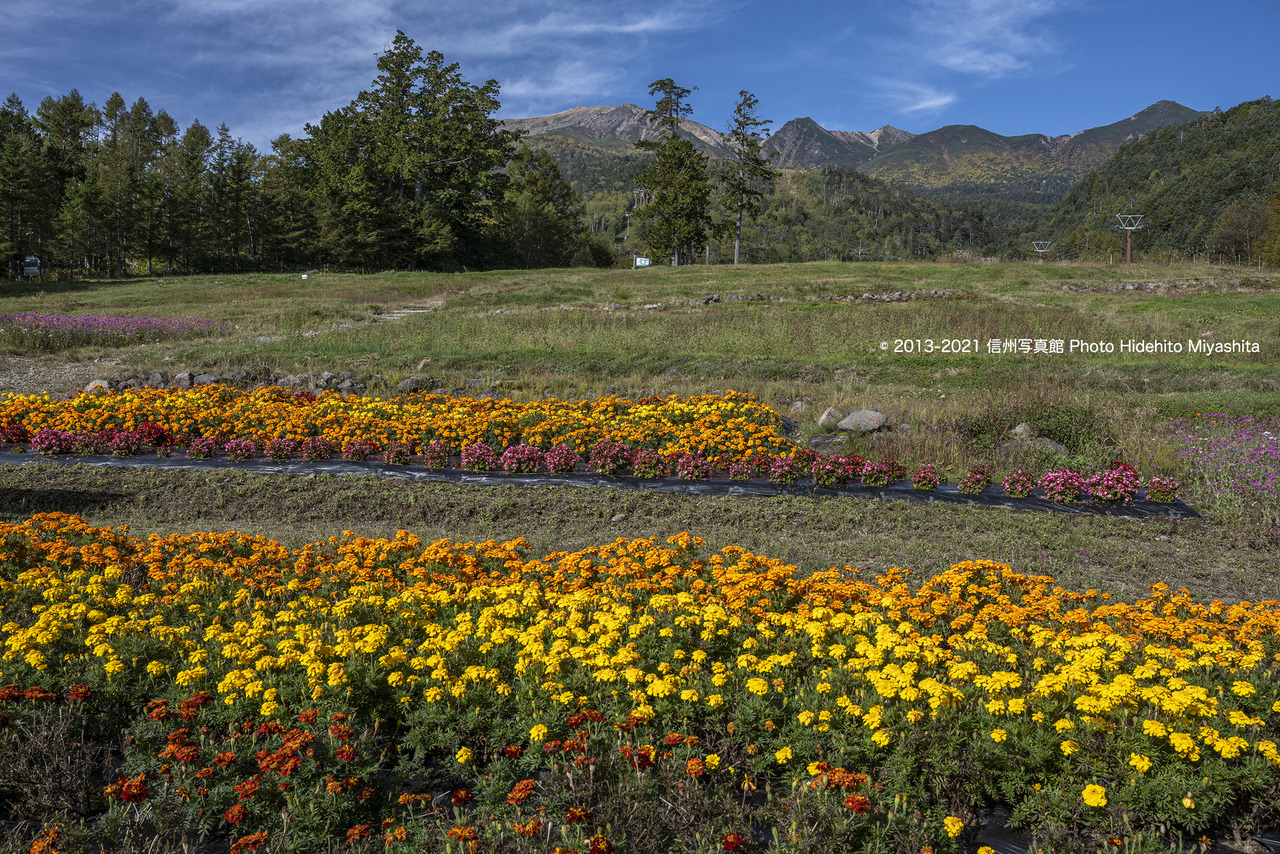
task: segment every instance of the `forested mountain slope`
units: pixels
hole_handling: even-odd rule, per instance
[[[1098,258],[1123,248],[1125,236],[1118,229],[1117,214],[1143,214],[1143,229],[1135,235],[1135,247],[1143,252],[1241,262],[1257,259],[1280,234],[1280,104],[1268,97],[1204,115],[1192,123],[1155,130],[1124,146],[1103,165],[1080,180],[1036,228],[1041,238],[1056,240],[1055,253],[1074,258]]]

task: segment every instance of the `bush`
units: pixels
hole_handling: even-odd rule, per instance
[[[425,467],[433,469],[443,469],[448,467],[450,446],[443,440],[435,438],[422,449],[423,463]]]
[[[1159,476],[1153,476],[1148,480],[1145,494],[1146,500],[1162,503],[1173,503],[1177,498],[1182,484],[1176,480]]]
[[[510,446],[503,453],[500,460],[502,468],[507,472],[524,474],[536,472],[543,464],[544,454],[540,449],[526,444]]]
[[[241,439],[232,439],[225,444],[224,451],[229,458],[235,461],[241,461],[250,459],[257,450],[255,445],[251,440]]]
[[[1025,498],[1030,496],[1036,485],[1035,480],[1020,468],[1007,476],[1002,483],[1003,490],[1006,495],[1016,498]]]
[[[1086,480],[1086,488],[1097,500],[1128,503],[1136,494],[1141,484],[1136,470],[1130,465],[1118,460],[1113,462],[1105,471],[1096,473]]]
[[[667,459],[655,450],[649,449],[640,449],[634,453],[632,460],[632,467],[634,475],[641,478],[656,479],[665,477],[667,473]]]
[[[338,448],[335,442],[325,437],[315,436],[304,439],[300,449],[303,459],[310,461],[322,461],[330,459],[337,453]]]
[[[488,443],[483,441],[476,441],[463,447],[461,457],[462,466],[466,471],[481,472],[489,472],[494,470],[498,463],[498,455]]]
[[[382,461],[387,464],[394,465],[404,465],[408,463],[409,459],[412,455],[412,446],[407,443],[401,442],[394,442],[386,445],[382,452]]]
[[[290,459],[293,455],[299,452],[299,443],[288,438],[278,437],[268,441],[264,446],[263,451],[265,457],[273,461],[282,461]]]
[[[1076,472],[1068,469],[1048,472],[1040,479],[1039,484],[1044,491],[1046,498],[1052,501],[1063,503],[1071,503],[1077,501],[1087,485],[1085,477]]]
[[[930,491],[934,490],[941,484],[941,477],[933,465],[929,464],[922,464],[915,471],[912,476],[912,483],[914,488],[919,490]]]
[[[957,487],[962,494],[977,495],[981,494],[992,481],[992,472],[986,468],[974,467],[962,478]]]
[[[187,456],[191,459],[207,459],[216,456],[222,448],[222,442],[215,437],[201,436],[191,441],[187,447]]]
[[[711,477],[713,469],[712,462],[699,454],[687,453],[677,457],[675,463],[676,476],[684,480],[706,480]]]
[[[548,472],[562,474],[574,472],[576,465],[580,462],[580,458],[576,451],[562,443],[554,445],[544,454],[543,463]]]
[[[348,461],[359,462],[367,461],[370,457],[378,454],[380,449],[376,441],[369,439],[348,440],[342,447],[342,458]]]
[[[603,439],[593,444],[589,452],[588,465],[591,470],[597,473],[607,475],[619,475],[632,463],[634,454],[626,444],[613,440]]]
[[[798,482],[801,472],[801,464],[792,456],[778,456],[772,463],[769,470],[769,478],[771,482],[782,484],[793,484]]]

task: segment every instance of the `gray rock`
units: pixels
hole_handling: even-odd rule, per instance
[[[164,371],[156,370],[152,370],[145,373],[145,386],[149,388],[155,388],[162,389],[167,387],[168,383],[168,376]]]
[[[844,418],[844,414],[838,410],[833,408],[827,408],[823,413],[818,420],[818,427],[822,430],[829,432],[835,431],[838,427],[840,421]]]
[[[402,394],[407,394],[431,387],[434,381],[430,378],[418,377],[409,377],[397,384],[395,388],[396,392]]]
[[[277,385],[283,388],[293,389],[305,386],[308,383],[305,377],[293,375],[288,375],[277,380]]]
[[[219,383],[219,377],[213,374],[202,373],[192,378],[192,385],[196,386],[209,385]]]
[[[887,421],[887,416],[873,409],[861,409],[850,414],[838,423],[837,428],[850,432],[874,432],[883,427]]]
[[[102,378],[98,378],[91,381],[84,389],[85,392],[92,393],[102,391],[108,391],[112,388],[108,380]]]
[[[221,379],[226,382],[233,383],[238,383],[243,381],[249,377],[248,372],[242,369],[236,369],[222,375]]]
[[[188,371],[182,371],[175,375],[172,382],[171,387],[179,389],[188,389],[192,387],[193,381],[193,375]]]
[[[1034,436],[1034,432],[1030,425],[1025,422],[1019,424],[1009,431],[1009,435],[1015,439],[1022,440],[1029,439]]]
[[[811,436],[807,442],[807,446],[812,450],[827,454],[843,451],[848,445],[848,435],[841,433],[819,433]]]
[[[793,414],[801,415],[807,412],[809,407],[807,403],[803,401],[796,401],[790,405],[790,412]]]
[[[997,448],[997,453],[1001,455],[1006,456],[1021,452],[1033,450],[1041,450],[1064,456],[1070,456],[1069,449],[1064,445],[1046,437],[1036,437],[1023,440],[1016,440],[1002,445]]]

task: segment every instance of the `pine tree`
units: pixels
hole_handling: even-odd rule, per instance
[[[528,146],[521,146],[507,168],[508,185],[505,200],[504,230],[516,256],[516,263],[526,268],[567,266],[579,244],[582,231],[582,207],[578,197],[550,155],[544,151],[533,152]]]
[[[653,161],[640,177],[638,185],[649,192],[650,201],[642,213],[648,225],[644,233],[645,242],[656,256],[671,256],[673,264],[691,263],[697,251],[706,244],[710,213],[711,184],[707,173],[708,157],[696,149],[689,140],[679,135],[679,121],[692,112],[685,100],[692,90],[677,86],[670,77],[651,83],[650,95],[660,95],[654,109],[646,113],[650,123],[659,126],[660,141],[641,141],[636,147],[655,152]]]
[[[760,200],[777,175],[770,159],[778,155],[776,151],[765,157],[762,153],[763,140],[757,131],[766,130],[772,121],[760,119],[757,114],[758,98],[745,90],[740,90],[740,100],[735,109],[727,133],[721,136],[734,153],[734,157],[720,173],[724,192],[722,203],[725,209],[733,214],[734,264],[739,264],[744,215],[754,218],[760,215]]]

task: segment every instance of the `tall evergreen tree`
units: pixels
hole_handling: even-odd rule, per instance
[[[464,80],[456,63],[447,64],[440,52],[426,53],[401,31],[378,61],[379,74],[372,87],[343,110],[327,114],[318,127],[308,126],[308,152],[319,173],[318,189],[327,194],[322,241],[347,255],[347,259],[388,263],[415,263],[438,267],[485,262],[487,234],[494,229],[507,178],[499,171],[512,155],[517,134],[503,130],[492,115],[499,107],[497,82],[491,79],[479,87]]]
[[[678,133],[680,120],[692,112],[686,100],[691,91],[679,86],[669,77],[651,83],[649,94],[659,96],[654,109],[647,113],[648,120],[659,128],[660,141],[641,141],[636,147],[654,152],[654,160],[639,177],[639,186],[648,191],[650,201],[643,214],[647,226],[644,233],[645,242],[655,255],[672,257],[672,264],[691,263],[696,252],[706,244],[710,213],[711,184],[707,172],[708,158]]]
[[[578,197],[550,155],[544,151],[533,152],[528,146],[521,146],[507,167],[508,185],[505,198],[504,232],[514,251],[516,263],[526,268],[567,266],[573,256],[582,232],[582,207]]]
[[[768,158],[762,154],[763,140],[759,132],[766,131],[771,121],[758,118],[758,98],[745,90],[740,90],[740,100],[735,108],[727,133],[721,136],[735,155],[720,172],[724,190],[722,205],[733,217],[734,250],[732,263],[739,264],[744,216],[754,218],[760,215],[760,200],[776,175],[771,159],[778,154],[773,151]]]

